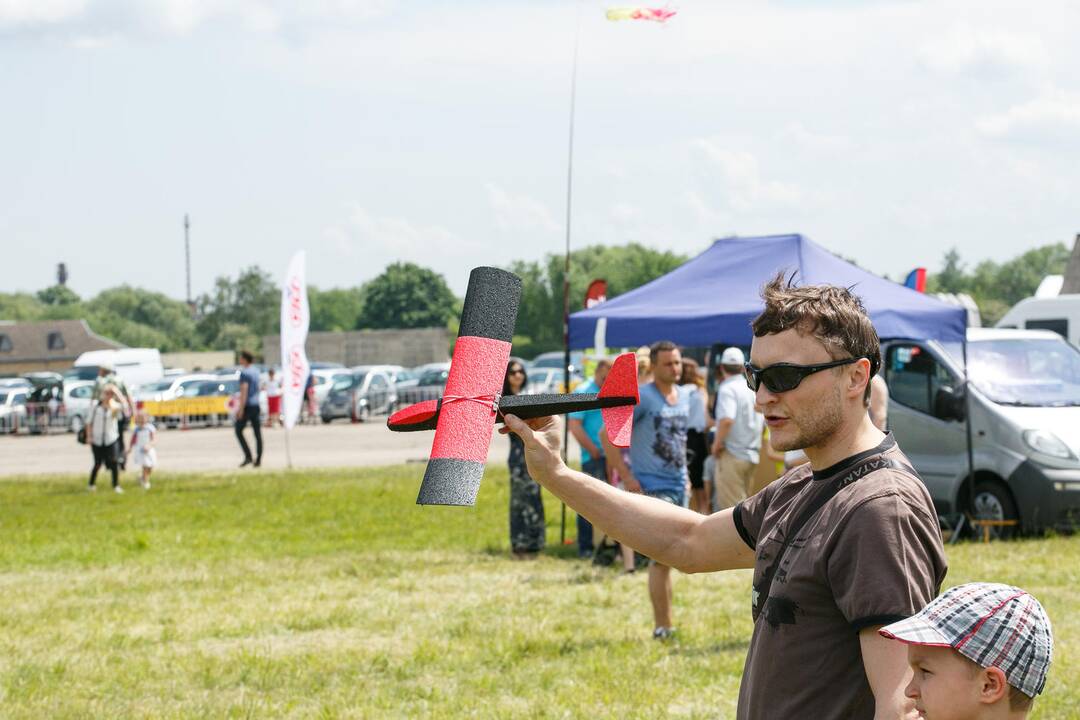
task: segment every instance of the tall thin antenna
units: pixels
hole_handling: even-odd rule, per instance
[[[186,300],[189,307],[194,307],[191,292],[191,270],[190,247],[189,233],[190,225],[188,214],[185,213],[184,220],[185,259],[186,267]]]

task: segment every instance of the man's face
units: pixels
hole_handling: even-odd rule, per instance
[[[976,717],[983,706],[980,701],[980,692],[983,688],[979,670],[950,648],[908,645],[908,661],[914,674],[905,689],[905,696],[914,700],[920,717],[929,720],[962,720]]]
[[[844,420],[844,408],[842,387],[843,375],[835,369],[828,369],[805,377],[795,389],[781,393],[772,393],[761,383],[756,393],[756,407],[764,416],[770,431],[770,444],[778,451],[796,450],[820,445],[838,431]],[[809,335],[800,334],[796,329],[789,329],[782,332],[753,338],[749,362],[759,370],[781,362],[805,365],[831,362],[833,359],[820,341]]]
[[[598,387],[603,385],[610,370],[610,364],[603,362],[598,364],[594,372],[594,381]]]
[[[663,383],[676,384],[681,377],[682,369],[681,356],[681,352],[677,349],[667,351],[662,351],[657,354],[655,362],[652,367],[654,379]]]

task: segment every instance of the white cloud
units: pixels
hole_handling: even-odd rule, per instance
[[[691,142],[692,151],[704,157],[708,162],[707,180],[713,180],[722,202],[734,211],[743,212],[779,207],[797,207],[803,203],[804,195],[798,187],[789,183],[763,179],[758,158],[749,151],[729,148],[714,140],[699,138]]]
[[[1039,140],[1050,140],[1061,137],[1074,139],[1080,130],[1080,95],[1055,88],[1030,101],[1015,105],[1002,113],[982,117],[976,121],[976,126],[981,133],[990,138],[1009,138]]]
[[[86,7],[86,0],[0,0],[0,29],[49,25],[68,22],[82,15]]]
[[[0,28],[64,34],[71,34],[75,47],[99,47],[103,38],[154,36],[186,36],[214,22],[233,24],[246,31],[265,34],[287,31],[294,34],[316,27],[339,28],[385,15],[395,6],[395,0],[0,0]]]
[[[954,74],[969,73],[984,75],[998,75],[1020,70],[1041,70],[1050,66],[1051,58],[1043,39],[1037,35],[1015,32],[998,28],[976,28],[961,26],[924,44],[919,53],[920,60],[929,68],[941,72]]]
[[[351,208],[347,223],[327,228],[324,235],[333,248],[343,255],[387,262],[406,260],[427,265],[428,261],[461,246],[463,241],[455,233],[441,226],[418,224],[403,218],[375,216],[364,207],[355,205]]]
[[[501,230],[523,230],[532,232],[551,233],[559,231],[563,226],[554,219],[550,210],[540,201],[527,195],[511,193],[496,185],[488,183],[486,187],[488,201],[494,216],[496,226]]]

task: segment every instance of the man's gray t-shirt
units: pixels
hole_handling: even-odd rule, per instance
[[[859,630],[912,616],[936,596],[947,569],[937,516],[922,480],[906,472],[887,467],[866,473],[843,488],[806,522],[786,551],[755,625],[744,668],[737,716],[740,720],[804,717],[825,720],[873,718],[875,709],[861,654]],[[735,507],[734,521],[741,538],[756,551],[754,585],[758,585],[766,568],[772,564],[791,524],[831,481],[878,456],[910,465],[889,434],[880,446],[847,459],[816,474],[804,463]]]
[[[755,393],[749,389],[743,376],[731,376],[724,380],[718,388],[715,416],[717,421],[724,419],[732,419],[732,425],[724,441],[725,449],[736,459],[758,464],[764,421],[763,416],[755,410]]]

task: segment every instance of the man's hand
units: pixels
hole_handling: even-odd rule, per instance
[[[642,493],[642,488],[639,481],[634,477],[632,473],[628,473],[624,478],[620,473],[620,478],[622,482],[624,491],[625,490],[632,493]]]
[[[521,438],[525,446],[525,457],[531,478],[543,485],[546,479],[565,467],[560,453],[562,424],[558,417],[550,417],[536,418],[524,421],[513,415],[504,415],[505,426],[498,431],[502,434],[513,432]]]
[[[711,449],[711,453],[713,457],[718,458],[725,452],[725,447],[723,443],[714,442]]]

